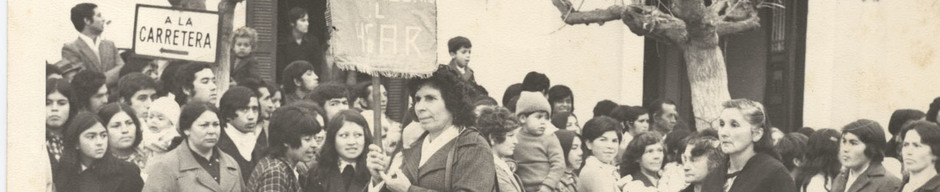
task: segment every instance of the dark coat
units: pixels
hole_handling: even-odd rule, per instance
[[[141,191],[144,184],[140,174],[140,169],[134,164],[116,159],[109,154],[105,154],[104,158],[99,160],[91,167],[79,173],[81,169],[81,165],[75,164],[58,164],[61,165],[55,168],[54,181],[57,191],[64,192],[82,192],[86,191],[105,192],[126,192]]]
[[[858,192],[872,192],[899,191],[903,183],[899,178],[893,175],[886,173],[885,168],[879,163],[872,163],[866,171],[858,176],[854,183],[849,185],[847,183],[849,171],[845,170],[836,177],[832,184],[833,191]]]
[[[251,154],[251,159],[254,161],[249,161],[239,153],[237,148],[232,140],[228,135],[224,129],[223,129],[217,146],[220,150],[231,156],[237,163],[242,173],[243,181],[247,182],[249,177],[256,163],[266,156],[267,148],[267,137],[265,132],[263,131],[260,133],[253,151]]]
[[[466,67],[464,72],[462,73],[457,69],[457,65],[456,60],[452,60],[449,64],[446,65],[448,69],[453,71],[460,75],[460,78],[471,83],[476,84],[474,73],[474,71],[468,66]]]
[[[940,175],[937,175],[932,178],[926,182],[926,183],[915,190],[913,191],[916,192],[940,192]],[[897,191],[899,191],[903,190],[903,188],[902,188]]]
[[[284,69],[291,63],[298,60],[307,61],[313,65],[315,74],[322,79],[328,79],[324,72],[329,67],[323,64],[323,52],[320,41],[316,38],[311,36],[304,37],[300,44],[297,44],[293,37],[288,36],[287,38],[280,40],[277,46],[277,55],[275,69],[276,82],[279,84],[291,83],[289,82],[282,82],[283,80]]]
[[[355,173],[352,180],[347,180],[343,178],[338,166],[339,165],[328,166],[322,167],[317,164],[312,166],[307,174],[308,174],[307,180],[304,184],[303,190],[306,192],[360,192],[365,190],[371,178],[371,175],[366,167],[365,158],[361,158],[355,167]]]
[[[762,153],[756,153],[745,165],[735,178],[729,192],[751,192],[755,191],[774,192],[794,192],[798,191],[795,184],[788,171],[779,160],[775,159],[769,155]]]
[[[455,154],[453,158],[454,163],[451,170],[452,189],[445,189],[445,166],[448,154],[451,152],[456,139],[450,141],[428,159],[422,167],[418,166],[423,143],[428,133],[423,134],[410,148],[402,151],[402,172],[410,181],[412,185],[408,191],[415,192],[446,191],[489,192],[495,189],[496,174],[493,156],[488,143],[475,129],[469,129],[460,133]]]
[[[262,79],[260,71],[259,65],[254,57],[249,56],[249,57],[238,60],[238,62],[233,64],[231,72],[231,79],[237,83],[241,84],[241,81],[247,78],[255,78],[260,80]]]

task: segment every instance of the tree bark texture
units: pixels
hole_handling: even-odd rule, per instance
[[[562,14],[563,21],[568,24],[576,24],[603,23],[608,21],[620,19],[635,35],[648,37],[674,45],[683,50],[683,56],[685,60],[691,89],[692,105],[696,126],[699,130],[711,127],[710,122],[717,119],[721,111],[721,103],[731,99],[728,87],[727,71],[723,54],[718,45],[718,40],[721,35],[731,34],[760,27],[758,14],[756,6],[758,0],[716,0],[710,5],[706,6],[703,0],[674,0],[667,6],[666,12],[660,11],[659,7],[636,4],[626,6],[614,5],[608,8],[582,12],[573,9],[572,3],[568,0],[552,0],[553,4],[557,7]]]
[[[219,4],[220,30],[218,52],[219,52],[214,72],[217,80],[217,90],[220,95],[225,92],[229,87],[231,78],[231,66],[232,60],[231,56],[232,42],[230,41],[233,29],[233,20],[235,6],[238,2],[234,0],[222,0]]]

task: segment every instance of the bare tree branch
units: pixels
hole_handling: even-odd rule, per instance
[[[719,36],[736,33],[752,29],[760,28],[760,20],[756,6],[751,2],[745,1],[741,1],[736,3],[726,5],[728,6],[724,11],[725,15],[720,15],[716,23],[716,29]]]
[[[579,24],[601,23],[609,21],[621,19],[621,13],[624,7],[619,5],[614,5],[605,9],[598,9],[590,11],[583,12],[574,10],[572,3],[568,0],[552,0],[553,4],[557,7],[562,14],[562,18],[565,23],[570,25]]]
[[[681,20],[669,14],[662,13],[655,6],[633,5],[629,5],[622,13],[623,16],[622,20],[634,34],[641,36],[648,36],[669,43],[678,44],[687,41],[686,23]]]

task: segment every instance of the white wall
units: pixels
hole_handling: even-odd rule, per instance
[[[470,65],[474,70],[477,82],[486,88],[497,101],[501,101],[503,93],[508,86],[515,83],[521,83],[526,73],[533,71],[544,73],[550,78],[552,84],[565,84],[572,88],[575,95],[575,112],[582,124],[592,116],[592,109],[596,102],[605,99],[610,99],[622,104],[639,105],[642,100],[642,80],[643,38],[630,33],[621,21],[612,21],[603,26],[594,25],[565,26],[561,19],[561,13],[547,0],[481,1],[438,0],[438,59],[441,64],[449,62],[446,43],[450,38],[458,35],[468,37],[473,43],[473,53]],[[590,10],[609,7],[614,2],[594,1],[587,1],[581,10]],[[574,1],[577,6],[581,1]]]
[[[932,0],[909,0],[905,1],[810,1],[808,21],[806,61],[806,79],[804,111],[804,125],[816,128],[839,128],[861,117],[877,121],[886,128],[891,114],[895,109],[910,108],[926,111],[931,100],[940,95],[940,40],[937,36],[940,32],[940,4]]]

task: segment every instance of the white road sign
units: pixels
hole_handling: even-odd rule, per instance
[[[212,63],[216,61],[217,55],[219,24],[219,17],[217,12],[190,10],[185,10],[163,7],[138,4],[135,17],[133,48],[136,54],[141,55],[162,58],[176,59]]]

